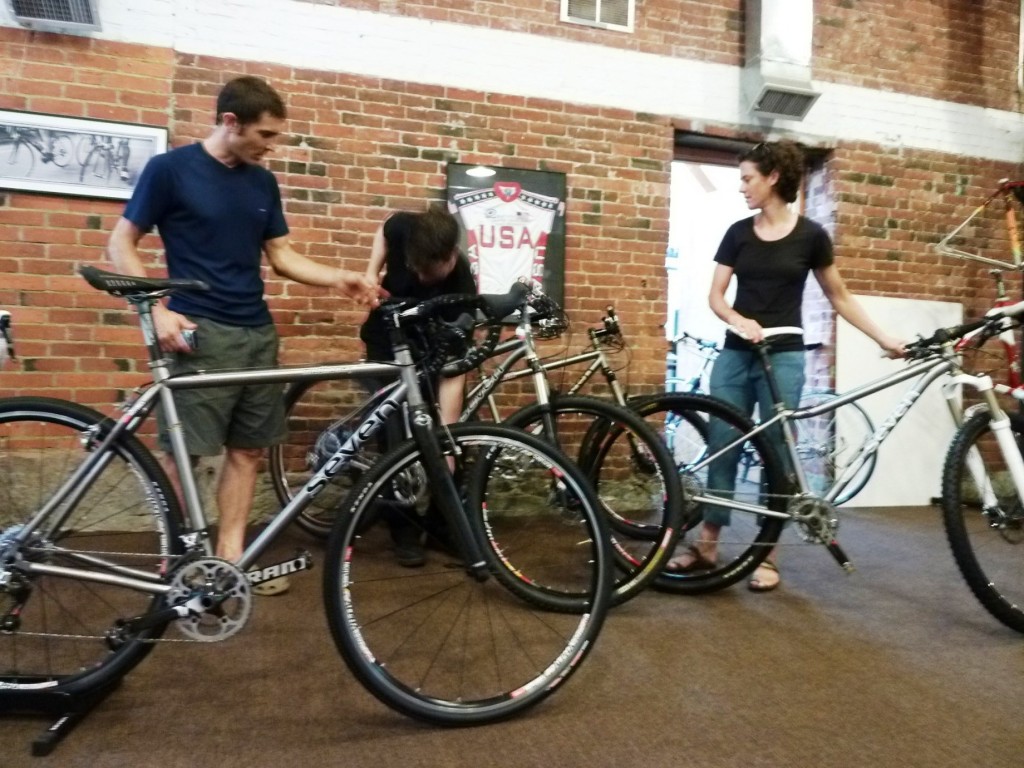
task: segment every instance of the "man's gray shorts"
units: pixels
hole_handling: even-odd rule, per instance
[[[211,456],[219,454],[224,446],[235,448],[264,448],[284,441],[286,428],[282,383],[175,390],[175,400],[190,456]],[[175,374],[214,370],[277,367],[278,337],[274,325],[251,327],[225,325],[205,318],[190,317],[198,326],[195,333],[198,348],[191,354],[177,353],[170,369]],[[162,408],[158,408],[159,447],[169,453],[171,448]]]

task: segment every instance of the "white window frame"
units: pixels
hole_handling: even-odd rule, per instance
[[[595,0],[597,20],[587,19],[569,15],[569,0],[561,0],[560,21],[570,23],[610,30],[633,33],[635,22],[636,0],[627,0],[627,25],[616,24],[600,21],[601,15],[601,4],[610,0]]]

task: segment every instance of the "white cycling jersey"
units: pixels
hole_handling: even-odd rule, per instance
[[[504,293],[522,276],[542,283],[548,236],[561,206],[560,199],[523,190],[519,183],[498,181],[490,189],[474,190],[457,194],[453,200],[467,232],[469,261],[480,293]]]

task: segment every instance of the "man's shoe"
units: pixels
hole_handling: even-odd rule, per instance
[[[285,575],[252,585],[251,590],[254,595],[261,596],[273,596],[282,594],[286,592],[290,589],[290,579]],[[258,570],[259,566],[254,565],[251,570]]]
[[[393,532],[394,551],[397,563],[404,567],[419,567],[424,565],[426,560],[424,547],[421,541],[421,536],[418,529],[402,529]]]

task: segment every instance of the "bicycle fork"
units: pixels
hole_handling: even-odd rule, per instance
[[[983,399],[983,405],[990,414],[990,426],[1013,482],[1019,502],[1024,506],[1024,461],[1012,431],[1009,415],[1000,406],[995,395],[995,388],[990,377],[986,375],[976,376],[963,375],[952,378],[954,383],[966,383],[975,388]],[[967,462],[968,470],[981,496],[983,510],[999,509],[999,502],[993,487],[992,481],[985,469],[982,457],[975,446],[968,451]]]
[[[454,533],[465,560],[465,569],[475,580],[484,581],[489,575],[478,540],[472,530],[457,487],[443,451],[438,450],[438,443],[434,433],[435,423],[431,410],[421,391],[410,348],[400,334],[392,334],[391,338],[396,362],[400,366],[401,379],[406,386],[412,436],[420,451],[420,458],[427,477],[432,486],[431,491],[446,521]],[[458,446],[451,440],[452,455],[457,457]]]

